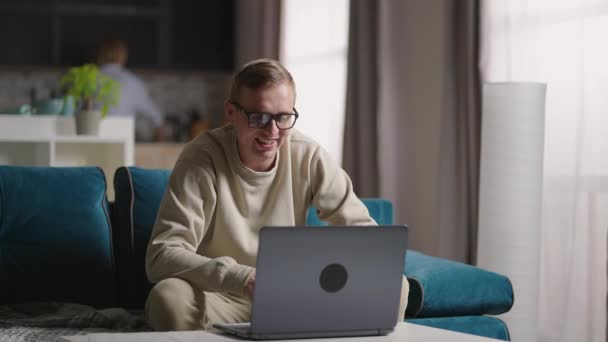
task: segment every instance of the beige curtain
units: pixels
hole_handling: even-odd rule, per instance
[[[279,59],[280,26],[281,8],[281,0],[258,0],[254,1],[246,0],[237,0],[236,5],[237,22],[236,53],[235,60],[237,68],[245,63],[258,58],[268,58]]]
[[[475,257],[479,150],[479,90],[477,70],[477,1],[423,0],[352,0],[346,123],[344,155],[344,167],[351,176],[357,193],[362,196],[378,196],[390,199],[395,205],[396,222],[410,225],[410,247],[431,254],[472,263]]]
[[[441,236],[439,248],[441,255],[476,264],[478,211],[480,145],[481,123],[481,86],[479,68],[479,5],[477,1],[465,0],[467,1],[448,1],[447,6],[448,66],[445,93],[445,101],[446,105],[442,122],[441,185],[440,207],[441,219],[439,231]]]
[[[377,50],[378,20],[378,5],[375,1],[363,0],[351,0],[350,5],[349,37],[347,78],[347,92],[343,157],[343,166],[348,172],[353,182],[355,190],[360,197],[377,197],[379,193],[378,136],[377,114],[378,108],[378,54]]]

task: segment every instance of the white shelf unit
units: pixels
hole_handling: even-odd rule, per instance
[[[132,117],[107,117],[101,121],[99,136],[83,135],[76,135],[73,117],[48,116],[0,115],[0,164],[9,165],[34,166],[100,166],[105,173],[108,186],[108,196],[109,200],[114,200],[113,183],[113,176],[116,169],[121,166],[134,166],[134,122]]]

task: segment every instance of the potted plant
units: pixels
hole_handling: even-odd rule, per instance
[[[78,109],[75,113],[76,134],[97,135],[99,131],[99,124],[102,118],[106,116],[110,106],[116,105],[119,99],[119,94],[120,84],[108,76],[101,73],[95,64],[87,64],[70,68],[66,74],[61,78],[61,87],[67,87],[67,95],[74,97]]]

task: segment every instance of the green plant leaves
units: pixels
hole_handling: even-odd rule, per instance
[[[110,106],[116,105],[120,99],[120,84],[116,81],[100,72],[96,64],[85,64],[84,65],[70,68],[60,81],[62,87],[69,87],[67,90],[68,95],[72,95],[79,100],[81,104],[88,104],[90,107],[97,103],[102,106],[102,116],[105,117]]]

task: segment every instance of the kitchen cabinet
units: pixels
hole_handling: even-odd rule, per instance
[[[114,171],[121,166],[132,166],[134,162],[134,125],[133,118],[127,117],[107,117],[101,121],[99,136],[75,135],[75,126],[73,117],[47,116],[0,115],[0,164],[7,165],[36,166],[98,166],[104,171],[108,184],[108,198],[113,201],[114,193],[112,188]]]

